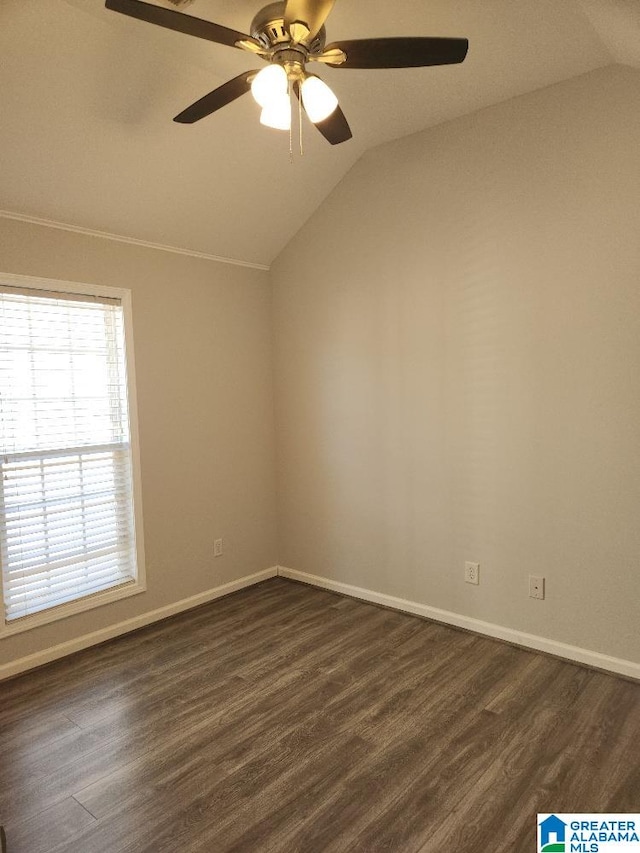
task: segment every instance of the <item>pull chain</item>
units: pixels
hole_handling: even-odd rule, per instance
[[[291,120],[289,130],[289,157],[290,163],[292,166],[294,162],[293,151],[293,145],[292,124]],[[292,84],[290,78],[288,81],[288,92],[289,96],[290,108],[291,110],[292,90]]]
[[[298,108],[299,130],[299,137],[300,155],[304,157],[303,138],[303,118],[302,113],[301,90],[298,94]]]

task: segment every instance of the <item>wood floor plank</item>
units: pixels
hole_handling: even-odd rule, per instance
[[[77,733],[78,725],[64,715],[60,714],[26,715],[22,716],[3,725],[0,740],[0,773],[3,756],[9,754],[15,755],[19,749],[22,756],[28,751],[39,752],[50,747],[56,741]]]
[[[393,795],[397,788],[407,784],[423,763],[426,744],[440,725],[440,732],[450,731],[453,711],[447,704],[466,705],[466,700],[460,694],[434,689],[425,703],[424,694],[419,689],[414,691],[418,705],[430,707],[432,714],[428,724],[415,726],[416,719],[407,689],[408,681],[394,679],[393,696],[387,690],[382,704],[379,695],[363,702],[362,698],[348,711],[342,695],[325,707],[324,715],[331,715],[337,732],[346,729],[358,732],[369,740],[371,748],[365,762],[351,763],[347,768],[339,755],[334,760],[342,778],[341,784],[320,792],[315,784],[309,798],[304,777],[293,785],[287,777],[278,780],[253,803],[244,820],[246,827],[241,835],[236,835],[244,823],[240,817],[235,818],[232,825],[218,826],[215,830],[218,844],[233,850],[254,849],[259,837],[266,849],[301,850],[313,849],[324,850],[330,847],[328,835],[336,840],[336,850],[345,850],[354,826],[354,808],[363,813],[362,803],[366,802],[369,809],[380,807],[380,801]],[[327,805],[324,812],[314,819],[318,801]],[[373,718],[375,725],[370,731],[363,725],[363,718]],[[486,672],[495,667],[495,659],[486,661]],[[512,657],[515,651],[503,646],[505,657]],[[428,660],[417,659],[426,669],[431,665]],[[335,791],[343,792],[342,802],[336,800]]]
[[[233,790],[236,777],[243,779],[247,773],[251,778],[260,777],[264,786],[263,769],[271,765],[265,763],[269,748],[278,742],[278,735],[285,746],[279,751],[286,757],[291,741],[299,745],[309,739],[312,744],[326,726],[327,718],[317,712],[317,707],[327,701],[332,695],[349,688],[351,681],[330,673],[321,684],[314,684],[304,672],[303,687],[296,691],[295,699],[283,694],[285,716],[281,714],[274,720],[271,728],[263,705],[257,702],[249,710],[259,723],[254,732],[244,732],[240,739],[240,753],[237,747],[229,750],[229,739],[223,732],[216,739],[217,745],[208,749],[202,747],[219,766],[212,769],[224,769],[230,774],[221,782],[209,766],[199,784],[199,803],[208,802],[211,797],[215,799],[227,789]],[[393,645],[394,633],[406,635],[409,628],[412,634],[416,626],[403,619],[398,620],[396,615],[379,611],[367,630],[379,635],[379,624],[394,622],[394,629],[386,635]],[[195,804],[187,821],[191,831],[195,821],[200,821],[199,832],[206,827],[208,809],[201,808]],[[363,644],[360,653],[361,657],[369,654],[370,644]],[[227,766],[219,767],[220,753],[227,762]],[[169,820],[169,833],[174,834],[173,820]],[[219,804],[215,811],[217,823],[220,819]],[[242,719],[236,719],[235,723],[245,729]],[[161,843],[157,835],[153,843]],[[180,838],[180,843],[185,844],[184,839]],[[298,720],[305,721],[298,726]]]
[[[524,850],[525,839],[532,837],[531,813],[555,811],[574,812],[637,812],[640,807],[640,783],[632,778],[640,757],[637,716],[638,694],[637,685],[575,668],[573,684],[588,675],[589,689],[581,690],[571,717],[571,725],[560,726],[549,734],[540,748],[537,765],[532,771],[530,782],[513,811],[513,819],[498,849],[506,853],[520,844]]]
[[[73,760],[61,760],[55,771],[43,777],[27,772],[21,782],[1,786],[0,791],[0,813],[10,818],[17,813],[31,813],[54,803],[68,796],[77,794],[106,779],[115,779],[115,785],[122,790],[122,778],[126,779],[131,787],[136,762],[142,763],[150,756],[156,756],[159,761],[168,756],[172,762],[180,748],[195,741],[198,731],[210,732],[212,722],[246,694],[246,684],[237,677],[225,683],[218,683],[206,703],[185,704],[179,696],[176,701],[164,707],[163,712],[151,714],[147,720],[136,718],[136,723],[129,721],[124,731],[120,721],[108,720],[103,738],[94,749],[80,754]]]
[[[329,795],[310,817],[291,828],[286,840],[289,849],[304,849],[306,839],[312,837],[319,850],[344,851],[355,845],[354,849],[377,850],[385,821],[362,843],[360,833],[375,815],[386,814],[390,805],[403,796],[405,789],[424,774],[433,775],[430,767],[447,744],[455,744],[458,752],[466,750],[465,762],[468,758],[469,718],[473,720],[474,744],[482,745],[495,739],[497,727],[502,724],[496,715],[476,710],[463,693],[445,688],[445,680],[434,678],[431,685],[418,681],[410,692],[402,690],[397,701],[376,702],[370,712],[378,725],[368,734],[376,745],[366,765],[348,774],[342,787]],[[503,647],[505,653],[502,658],[486,658],[481,666],[471,659],[476,672],[471,680],[467,670],[465,681],[479,698],[491,692],[497,679],[507,675],[518,656],[517,651]],[[384,768],[388,756],[393,753],[397,743],[409,742],[416,737],[424,738],[424,744],[394,773],[376,772],[376,768]],[[399,844],[395,836],[390,844],[379,849],[415,849],[415,839],[405,839],[406,847]],[[404,817],[397,823],[405,829],[417,816]],[[465,656],[458,656],[455,662],[459,667]],[[419,812],[417,817],[420,827],[424,824]]]
[[[301,720],[312,719],[320,705],[327,703],[332,697],[348,688],[349,683],[330,673],[318,681],[309,680],[308,671],[285,669],[289,681],[281,677],[275,681],[270,674],[263,676],[264,681],[249,684],[242,700],[229,708],[203,732],[210,742],[200,742],[199,748],[202,755],[206,756],[210,775],[212,767],[222,773],[229,773],[249,760],[272,748],[274,739],[294,729]],[[107,811],[117,809],[125,796],[140,796],[134,791],[128,793],[120,777],[132,777],[131,766],[94,785],[91,790],[80,791],[75,796],[100,817]],[[369,627],[372,633],[376,633],[381,622],[389,618],[381,611]],[[406,632],[406,622],[402,622],[397,627]],[[366,654],[370,646],[365,645],[361,653]],[[194,736],[192,732],[188,740],[191,744]]]
[[[110,703],[113,699],[135,689],[143,690],[145,683],[185,664],[184,653],[188,659],[227,648],[231,634],[237,638],[258,634],[257,642],[262,642],[274,631],[274,623],[295,620],[304,609],[323,610],[323,603],[311,601],[280,587],[266,596],[262,584],[216,602],[216,619],[212,620],[206,607],[173,618],[157,625],[153,625],[113,642],[86,650],[30,673],[28,678],[16,678],[6,684],[6,700],[0,707],[0,736],[6,723],[20,713],[21,703],[29,702],[31,714],[56,712],[70,714],[76,703]],[[243,616],[247,594],[255,591],[256,601],[251,603],[252,619],[246,620]],[[162,656],[166,656],[167,666],[162,666]],[[233,600],[233,608],[227,603]]]
[[[53,846],[65,845],[85,829],[96,824],[95,818],[73,799],[69,797],[52,807],[27,820],[12,823],[7,832],[9,848],[13,853],[48,853]]]
[[[0,711],[0,821],[7,826],[10,853],[284,853],[430,853],[447,849],[469,853],[528,853],[533,848],[536,811],[593,810],[640,812],[640,685],[462,631],[276,578],[2,684]]]
[[[610,707],[613,699],[612,687],[613,679],[603,684],[595,673],[589,673],[580,692],[580,704],[575,710],[571,726],[566,724],[566,708],[561,694],[568,680],[569,665],[546,689],[533,708],[523,709],[522,713],[512,719],[502,743],[489,751],[485,770],[461,800],[450,800],[451,812],[421,849],[419,853],[431,853],[443,849],[463,849],[473,853],[481,853],[493,837],[501,838],[498,827],[505,828],[505,814],[509,815],[510,829],[521,822],[534,821],[536,811],[547,811],[545,807],[534,810],[531,793],[545,790],[535,778],[542,768],[554,765],[556,757],[569,749],[573,741],[586,747],[593,720]],[[580,779],[571,783],[571,795],[557,784],[552,787],[552,803],[547,803],[552,811],[573,811],[592,810],[580,795]],[[596,805],[595,811],[602,810],[603,801]],[[499,840],[499,849],[506,849]]]

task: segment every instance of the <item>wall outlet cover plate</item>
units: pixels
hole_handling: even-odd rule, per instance
[[[465,581],[470,584],[479,585],[479,578],[480,564],[473,562],[465,562]]]

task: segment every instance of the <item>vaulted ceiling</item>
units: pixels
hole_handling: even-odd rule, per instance
[[[363,152],[378,144],[615,62],[640,65],[640,4],[635,0],[394,0],[338,0],[327,24],[328,40],[399,35],[465,36],[470,40],[469,56],[462,66],[378,71],[320,68],[319,72],[335,91],[355,133],[352,141],[333,147],[308,124],[304,128],[304,155],[289,163],[289,135],[261,127],[258,106],[247,96],[195,125],[176,125],[171,119],[182,109],[228,79],[262,63],[248,54],[156,27],[106,10],[103,0],[1,0],[0,19],[0,210],[259,264],[269,264]],[[261,0],[196,0],[185,12],[246,32]]]

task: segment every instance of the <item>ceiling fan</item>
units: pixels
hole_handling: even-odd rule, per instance
[[[318,62],[333,68],[380,69],[432,66],[461,63],[467,55],[468,40],[463,38],[419,37],[372,38],[326,43],[325,22],[336,0],[284,0],[268,4],[255,15],[250,27],[250,35],[183,13],[137,0],[106,0],[106,8],[159,26],[246,51],[267,62],[267,68],[244,72],[201,98],[174,118],[176,122],[190,124],[209,115],[238,98],[250,90],[262,108],[261,122],[270,127],[290,131],[291,123],[290,92],[293,90],[312,123],[331,144],[339,144],[351,138],[351,130],[334,93],[318,76],[306,71],[307,62]]]

